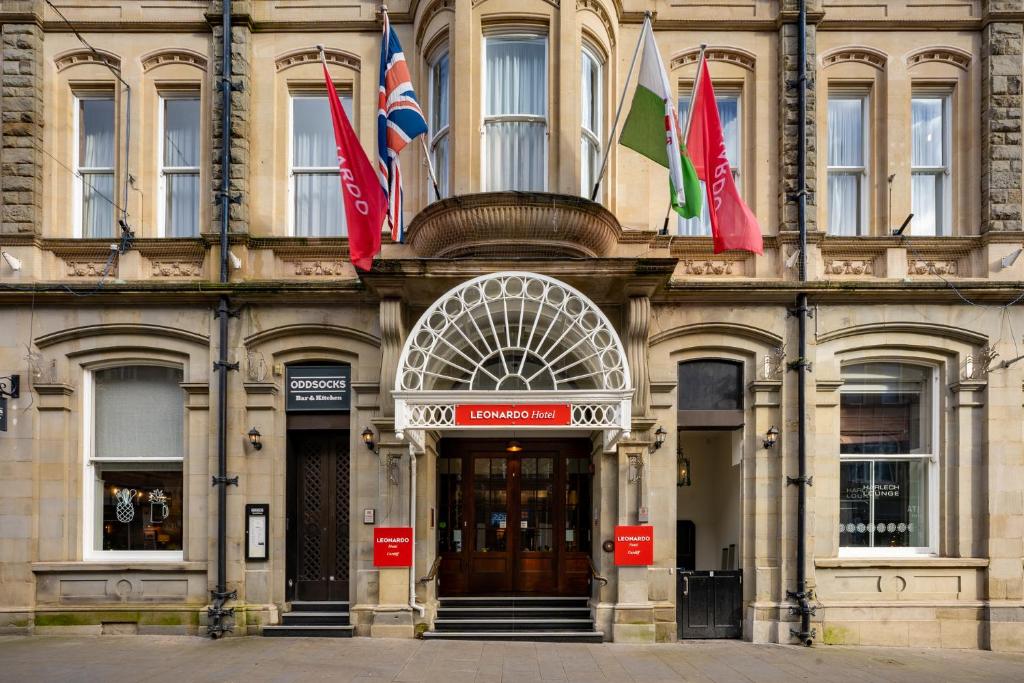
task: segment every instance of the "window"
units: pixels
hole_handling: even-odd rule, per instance
[[[547,183],[547,45],[545,36],[488,36],[485,40],[484,172],[484,186],[487,191],[513,190],[528,191],[544,191]]]
[[[726,92],[716,94],[716,102],[721,122],[726,149],[726,153],[737,189],[741,188],[740,164],[741,160],[740,94]],[[678,231],[679,235],[696,236],[706,236],[711,234],[711,225],[708,207],[708,198],[705,183],[701,181],[703,200],[701,215],[692,219],[677,218]],[[679,113],[681,130],[686,131],[687,119],[690,106],[690,95],[679,98]]]
[[[429,192],[432,201],[448,196],[450,192],[449,180],[450,138],[449,132],[450,110],[450,72],[449,53],[445,48],[430,65],[430,152],[438,187],[441,193],[439,198],[432,185]]]
[[[77,96],[75,104],[75,124],[76,134],[75,155],[76,195],[75,210],[76,214],[75,227],[76,236],[88,238],[112,237],[115,233],[115,108],[113,95],[108,94]]]
[[[866,160],[868,139],[867,122],[867,97],[860,95],[831,95],[828,101],[828,230],[830,234],[852,236],[867,234],[866,216],[867,206]]]
[[[194,95],[160,97],[161,139],[159,179],[161,185],[160,194],[163,205],[160,215],[160,235],[168,237],[194,237],[199,235],[200,199],[200,99]]]
[[[581,62],[581,194],[586,197],[590,196],[600,170],[601,158],[602,111],[603,95],[603,64],[594,50],[585,46],[582,53]]]
[[[928,367],[885,362],[852,365],[844,368],[840,407],[840,496],[839,541],[844,554],[870,553],[881,554],[932,553],[936,541],[935,518],[934,465],[937,436],[934,372]]]
[[[291,105],[291,163],[292,223],[294,235],[306,237],[336,237],[347,235],[340,183],[337,149],[327,95],[293,95]],[[339,95],[346,114],[351,118],[351,96]]]
[[[724,360],[700,360],[680,363],[678,367],[678,410],[743,410],[743,366],[739,362]]]
[[[114,553],[148,553],[155,558],[180,558],[183,546],[183,503],[184,399],[180,385],[183,374],[180,369],[161,366],[127,366],[98,370],[87,375],[89,387],[85,431],[90,450],[86,459],[86,507],[85,558],[109,558]]]
[[[945,95],[919,95],[912,98],[912,146],[911,193],[913,218],[911,228],[912,235],[949,235],[950,195],[950,178],[948,121],[949,97]]]

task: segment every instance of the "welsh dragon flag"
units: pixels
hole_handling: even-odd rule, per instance
[[[670,199],[672,208],[685,219],[700,216],[702,204],[702,193],[699,179],[683,143],[673,96],[667,75],[650,26],[645,22],[638,84],[620,138],[620,143],[669,169]]]

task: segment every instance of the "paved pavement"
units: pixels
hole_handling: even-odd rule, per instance
[[[294,639],[232,638],[216,641],[200,638],[149,636],[37,637],[0,637],[0,681],[76,681],[182,683],[197,681],[289,681],[326,680],[347,682],[398,681],[430,683],[561,681],[565,682],[724,683],[812,681],[818,683],[924,682],[929,683],[1024,682],[1024,655],[971,651],[901,649],[756,645],[734,640],[648,646],[612,644],[571,644],[423,641],[388,639]]]

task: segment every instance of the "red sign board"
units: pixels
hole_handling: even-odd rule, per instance
[[[457,404],[455,408],[455,425],[460,426],[566,426],[571,424],[571,406],[567,404]]]
[[[409,527],[376,527],[374,531],[374,567],[411,567],[413,550],[413,529]]]
[[[614,556],[616,566],[647,566],[653,564],[653,526],[647,525],[639,526],[615,526]]]

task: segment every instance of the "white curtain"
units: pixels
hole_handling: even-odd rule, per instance
[[[945,169],[944,138],[944,98],[913,98],[912,103],[912,184],[911,191],[913,219],[912,232],[917,235],[935,235],[940,232],[943,221],[942,210],[945,198],[944,194],[945,176],[941,169]]]
[[[581,55],[581,125],[582,129],[581,138],[581,195],[590,197],[599,169],[601,148],[600,141],[601,131],[602,63],[586,48]]]
[[[442,137],[435,141],[433,149],[433,163],[439,190],[440,190],[440,197],[436,196],[433,187],[430,188],[430,195],[436,200],[450,195],[449,176],[449,137],[447,133]]]
[[[95,371],[94,376],[94,428],[95,458],[122,458],[145,459],[177,458],[183,456],[183,427],[184,395],[180,386],[183,374],[180,369],[155,366],[128,366]]]
[[[337,151],[328,101],[326,97],[295,97],[293,101],[293,119],[292,153],[295,235],[310,237],[341,236],[346,235],[342,193],[339,180]],[[352,105],[342,98],[347,114]]]
[[[198,98],[165,100],[164,119],[163,163],[165,168],[166,199],[165,234],[170,237],[191,237],[199,234],[200,185],[199,181],[200,133],[200,102]],[[166,169],[182,169],[169,173]]]
[[[828,167],[845,167],[862,168],[864,164],[863,100],[859,98],[831,98],[828,103]],[[830,171],[828,176],[829,220],[829,232],[838,235],[858,235],[861,227],[861,180],[863,176],[861,170],[843,171]]]
[[[114,235],[114,176],[115,154],[114,123],[114,99],[80,99],[79,167],[82,181],[82,237],[109,237]]]
[[[486,43],[486,78],[485,117],[504,116],[531,116],[546,117],[547,92],[546,77],[546,39],[542,37],[488,37]],[[485,121],[485,153],[487,161],[486,190],[544,190],[546,174],[546,121]]]

